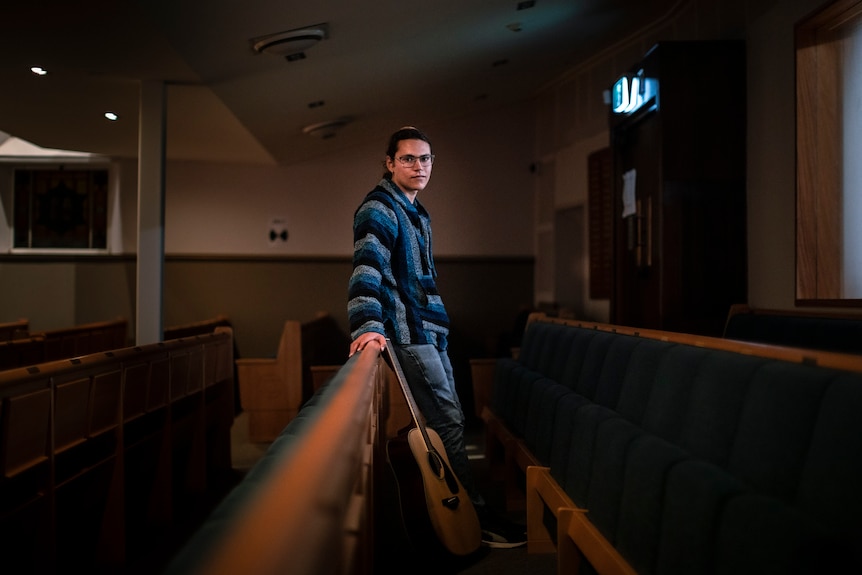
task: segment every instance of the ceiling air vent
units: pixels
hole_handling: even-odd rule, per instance
[[[303,133],[320,139],[328,139],[334,137],[339,130],[348,124],[352,119],[345,117],[339,119],[322,122],[305,126],[302,130]]]
[[[270,34],[251,39],[251,45],[254,53],[266,53],[289,58],[302,53],[328,37],[328,30],[326,24],[320,24],[303,28]]]

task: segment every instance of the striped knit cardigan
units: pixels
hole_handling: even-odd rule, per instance
[[[442,350],[446,349],[449,319],[436,286],[436,271],[433,261],[430,215],[416,198],[412,205],[402,191],[391,180],[384,178],[365,198],[354,215],[354,246],[353,269],[348,288],[348,313],[351,335],[353,339],[366,332],[382,333],[397,344],[433,344]]]

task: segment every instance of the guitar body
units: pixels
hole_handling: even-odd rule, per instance
[[[402,478],[406,481],[399,481],[402,520],[414,545],[421,546],[432,541],[431,531],[441,545],[453,555],[462,556],[472,553],[481,546],[481,529],[476,511],[466,491],[452,470],[442,440],[434,430],[426,428],[401,367],[395,354],[391,342],[387,338],[387,344],[384,348],[385,358],[393,369],[409,408],[415,427],[407,431],[407,443],[413,459],[413,465],[401,465]],[[420,483],[424,494],[424,511],[420,511],[416,503],[419,499],[416,492]],[[391,464],[397,448],[395,441],[386,445]],[[409,478],[410,473],[403,473],[406,466],[419,471],[419,480]],[[397,476],[399,471],[393,462],[393,469]]]
[[[387,446],[388,457],[397,481],[402,520],[408,536],[416,548],[441,546],[447,551],[458,556],[468,555],[478,549],[481,543],[481,530],[477,515],[466,491],[452,471],[442,441],[434,430],[426,428],[424,431],[433,449],[429,450],[420,429],[414,428],[407,432],[406,439],[402,436],[390,440]]]
[[[477,514],[467,493],[451,469],[445,449],[439,436],[433,429],[425,429],[426,433],[435,451],[429,454],[419,429],[412,429],[408,434],[408,442],[422,476],[426,503],[431,523],[442,544],[455,555],[466,555],[478,549],[481,543],[481,529]],[[432,458],[439,458],[440,462],[434,462]]]

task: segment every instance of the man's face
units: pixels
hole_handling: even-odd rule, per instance
[[[427,165],[422,165],[420,158],[428,158],[431,154],[430,146],[426,141],[415,139],[401,140],[394,158],[387,158],[387,169],[392,173],[392,181],[404,192],[413,195],[425,188],[430,178],[433,163],[428,160]],[[412,163],[408,162],[412,158]]]

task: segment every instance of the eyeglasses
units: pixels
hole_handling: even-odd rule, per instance
[[[426,154],[420,156],[406,155],[396,158],[402,167],[413,167],[418,159],[421,166],[426,167],[432,165],[436,155],[430,154]]]

